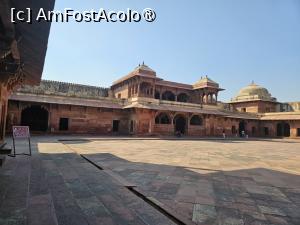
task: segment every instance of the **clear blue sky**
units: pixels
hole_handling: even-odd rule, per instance
[[[191,84],[199,80],[201,76],[207,75],[219,83],[226,90],[220,94],[221,100],[227,101],[237,93],[240,88],[248,84],[253,80],[257,83],[268,88],[273,95],[281,101],[300,101],[300,0],[294,0],[128,0],[56,0],[56,9],[60,10],[66,7],[82,11],[102,8],[114,10],[125,10],[129,8],[141,10],[148,7],[152,8],[156,11],[157,19],[154,23],[142,22],[138,23],[53,23],[52,25],[43,79],[48,79],[107,87],[115,80],[133,70],[137,65],[143,61],[157,72],[158,76],[166,80]]]

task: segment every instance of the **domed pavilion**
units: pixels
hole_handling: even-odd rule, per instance
[[[257,113],[274,112],[276,111],[277,99],[273,97],[272,96],[270,92],[265,88],[252,82],[251,84],[243,88],[239,91],[238,95],[233,98],[232,98],[230,103],[237,111],[253,113]]]

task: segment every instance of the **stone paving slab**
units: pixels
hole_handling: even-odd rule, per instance
[[[138,197],[104,171],[100,170],[83,159],[61,143],[56,142],[55,138],[33,138],[32,142],[33,150],[33,157],[19,156],[16,158],[8,158],[6,163],[0,170],[0,225],[96,225],[100,224],[107,225],[111,224],[124,225],[130,225],[134,224],[139,225],[155,225],[159,224],[163,225],[174,224],[171,220]],[[21,150],[25,143],[19,142],[17,147]]]
[[[170,140],[142,140],[138,141],[122,140],[111,140],[107,141],[101,140],[89,141],[83,142],[71,142],[65,143],[70,147],[103,168],[111,170],[134,184],[147,196],[156,200],[171,209],[179,215],[183,214],[196,224],[235,224],[239,225],[256,224],[266,225],[277,224],[285,224],[296,225],[300,224],[300,206],[299,202],[300,194],[300,142],[292,140],[232,141],[212,141],[182,140],[178,141]]]

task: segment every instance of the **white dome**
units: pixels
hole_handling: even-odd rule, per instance
[[[245,87],[240,90],[237,96],[232,99],[233,102],[238,102],[256,100],[272,101],[276,101],[276,98],[275,97],[274,99],[267,89],[252,82],[251,84]]]

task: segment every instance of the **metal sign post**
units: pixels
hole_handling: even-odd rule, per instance
[[[28,126],[13,126],[13,155],[9,155],[9,156],[14,157],[16,157],[16,155],[25,155],[30,156],[32,155],[31,146],[30,135],[30,131]],[[17,139],[28,139],[29,151],[29,155],[28,153],[24,153],[16,154],[16,150],[15,141]]]

